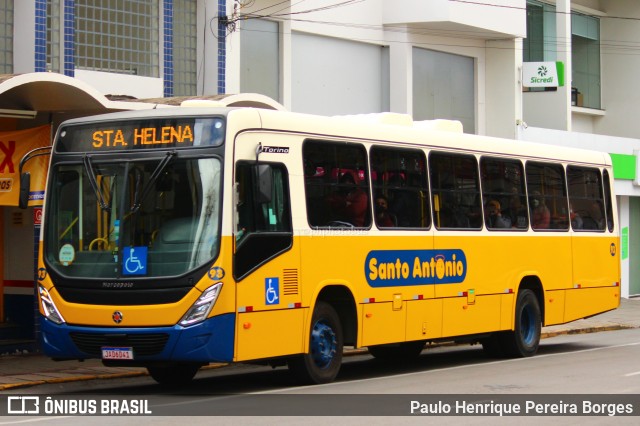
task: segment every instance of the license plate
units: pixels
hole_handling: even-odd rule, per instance
[[[133,353],[133,349],[130,347],[102,347],[102,359],[115,360],[133,360],[134,358]]]

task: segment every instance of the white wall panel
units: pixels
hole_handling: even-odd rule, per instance
[[[371,113],[388,111],[388,66],[388,54],[382,46],[296,32],[292,38],[292,111],[299,112],[329,115]]]

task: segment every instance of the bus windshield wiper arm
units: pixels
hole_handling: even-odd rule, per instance
[[[111,208],[106,202],[103,194],[98,186],[94,170],[89,156],[85,154],[83,158],[84,167],[87,173],[89,182],[95,194],[100,207],[104,211],[110,212]]]
[[[137,189],[135,195],[133,204],[130,210],[133,213],[137,212],[146,198],[149,194],[153,186],[164,170],[177,154],[177,151],[169,151],[166,155],[161,161],[153,172],[143,189],[142,194],[138,199],[137,193]]]

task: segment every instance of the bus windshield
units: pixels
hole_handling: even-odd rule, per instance
[[[219,243],[221,161],[217,158],[182,158],[174,151],[166,151],[150,158],[108,162],[86,156],[78,163],[63,163],[52,166],[45,233],[45,260],[60,274],[71,277],[111,278],[143,278],[181,275],[213,260],[218,252]]]

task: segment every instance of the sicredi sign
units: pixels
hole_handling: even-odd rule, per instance
[[[523,62],[523,87],[560,87],[564,86],[564,63],[559,61],[557,62]]]

